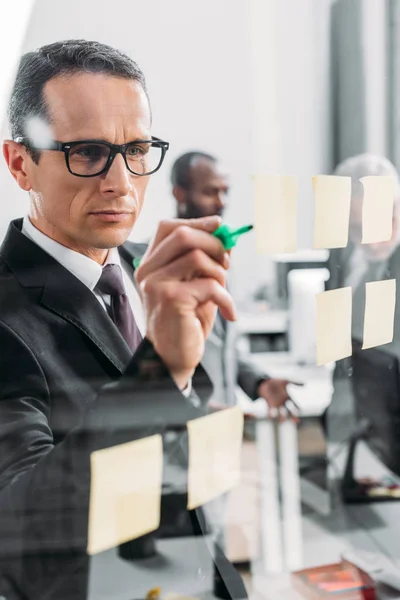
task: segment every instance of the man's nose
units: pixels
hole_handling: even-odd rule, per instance
[[[102,193],[111,194],[117,196],[126,196],[131,190],[133,186],[132,181],[132,176],[126,166],[124,158],[121,154],[117,154],[114,159],[109,169],[102,178],[101,189]]]
[[[227,196],[225,192],[218,192],[216,195],[217,207],[220,209],[225,209],[227,200]]]

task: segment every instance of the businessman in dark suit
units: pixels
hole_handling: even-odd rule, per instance
[[[143,73],[129,57],[101,43],[72,40],[44,47],[22,57],[9,107],[11,138],[4,142],[4,155],[11,175],[30,198],[29,216],[11,223],[0,252],[0,592],[10,599],[86,598],[88,508],[91,452],[147,436],[204,414],[211,389],[209,380],[199,363],[218,308],[227,321],[235,319],[234,303],[225,288],[225,274],[230,262],[219,241],[209,234],[220,224],[218,217],[189,221],[162,222],[135,275],[141,299],[126,274],[117,247],[122,248],[140,213],[150,175],[159,169],[169,144],[150,135],[151,113]],[[135,303],[144,302],[145,323],[135,317]]]

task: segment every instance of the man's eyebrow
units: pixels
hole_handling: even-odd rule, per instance
[[[150,142],[152,140],[151,136],[147,137],[140,137],[138,136],[133,139],[131,139],[123,144],[115,144],[103,138],[87,137],[83,137],[83,136],[79,138],[74,138],[73,142],[83,142],[104,143],[114,145],[123,145],[132,143],[136,143],[144,141]],[[67,143],[69,142],[65,142],[63,143]]]

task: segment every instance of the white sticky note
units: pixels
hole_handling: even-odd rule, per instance
[[[392,235],[393,221],[393,213],[395,189],[396,184],[394,178],[390,176],[368,176],[360,179],[364,189],[364,194],[362,214],[362,243],[364,244],[384,242],[390,240]]]
[[[240,480],[241,453],[243,434],[243,424],[244,420],[242,410],[238,406],[219,411],[210,415],[187,422],[189,449],[188,486],[188,509],[193,509],[202,505],[238,485]]]
[[[320,293],[316,295],[316,310],[317,314],[316,335],[316,343],[317,365],[322,365],[342,359],[352,355],[351,331],[352,311],[352,291],[351,287],[346,287]]]
[[[254,219],[256,238],[257,253],[290,253],[296,251],[297,242],[296,227],[297,205],[297,179],[293,176],[255,175],[254,180],[254,204],[255,208]]]
[[[346,177],[321,175],[313,177],[313,184],[315,204],[314,248],[319,249],[330,248],[342,248],[347,246],[348,241],[351,198],[351,177]]]
[[[98,553],[153,531],[158,528],[160,521],[161,489],[162,483],[163,451],[162,438],[160,434],[91,453],[91,475],[88,541],[87,552],[91,555]]]
[[[366,283],[366,292],[364,322],[363,349],[366,349],[386,344],[392,342],[394,333],[394,321],[396,298],[396,279],[371,282]]]

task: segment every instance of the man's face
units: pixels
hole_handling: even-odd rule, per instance
[[[398,244],[399,222],[399,216],[397,206],[395,206],[393,217],[393,227],[391,239],[389,241],[371,244],[364,244],[361,246],[368,260],[372,262],[382,262],[387,260],[392,254]],[[355,198],[352,202],[350,216],[350,237],[356,245],[361,245],[362,235],[362,198]]]
[[[128,237],[141,211],[149,177],[132,175],[127,169],[122,154],[117,154],[108,173],[90,178],[82,178],[70,174],[67,169],[63,151],[43,151],[37,166],[26,153],[22,166],[26,172],[26,189],[30,190],[31,202],[30,217],[36,227],[60,243],[95,258],[104,254],[104,250],[121,245]],[[150,108],[145,94],[139,82],[102,74],[85,73],[70,77],[59,77],[51,80],[45,85],[44,94],[49,111],[53,138],[60,143],[83,140],[102,140],[115,144],[122,144],[136,140],[150,138]]]
[[[196,160],[191,168],[191,186],[189,190],[181,190],[181,199],[178,204],[178,208],[179,216],[183,216],[187,218],[196,218],[215,215],[222,216],[226,207],[229,189],[229,184],[228,177],[219,164],[206,159],[201,158]]]

